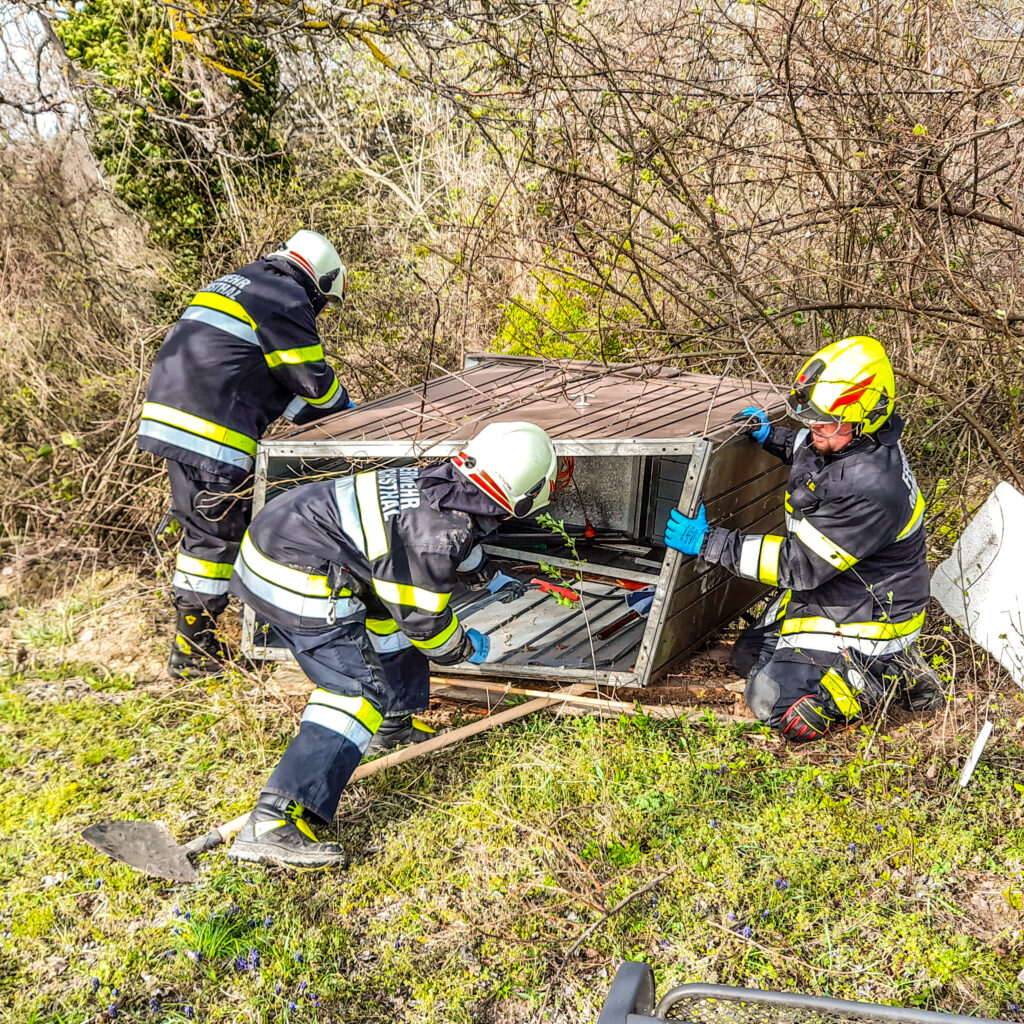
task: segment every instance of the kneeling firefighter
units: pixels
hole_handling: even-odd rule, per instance
[[[342,846],[318,842],[303,814],[326,824],[333,819],[342,790],[379,729],[406,741],[419,739],[407,711],[426,706],[429,687],[427,658],[442,665],[486,661],[490,639],[474,630],[464,630],[448,603],[458,579],[483,587],[491,576],[479,540],[494,530],[501,518],[530,516],[548,503],[558,463],[550,440],[542,429],[527,422],[489,424],[452,460],[436,466],[386,469],[301,485],[274,498],[255,517],[242,542],[231,580],[231,591],[276,628],[315,687],[298,730],[264,788],[249,819],[228,853],[233,859],[310,868],[346,865]],[[402,671],[382,668],[381,655],[392,658],[408,647]]]
[[[740,576],[782,588],[759,620],[739,637],[733,653],[733,668],[747,679],[745,700],[756,716],[791,740],[812,740],[879,707],[895,696],[910,710],[929,710],[945,702],[936,674],[921,658],[916,642],[924,622],[930,589],[923,524],[925,503],[900,442],[905,423],[894,411],[895,379],[891,363],[878,340],[859,335],[827,345],[803,365],[788,395],[789,413],[805,427],[798,430],[770,426],[765,411],[751,407],[742,412],[748,434],[766,450],[792,466],[785,499],[786,536],[754,535],[709,526],[703,505],[694,519],[673,510],[666,532],[666,544]]]
[[[353,405],[325,359],[315,321],[326,306],[344,302],[347,271],[332,243],[317,232],[302,230],[274,252],[204,286],[167,334],[153,364],[138,434],[138,448],[165,458],[171,489],[171,513],[182,529],[173,582],[177,624],[167,670],[175,679],[220,673],[223,650],[215,634],[216,620],[227,605],[230,574],[251,512],[251,476],[258,440],[271,422],[282,416],[300,425]]]

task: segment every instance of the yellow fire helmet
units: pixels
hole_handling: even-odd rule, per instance
[[[850,422],[863,433],[870,434],[879,430],[893,412],[895,397],[895,378],[891,363],[881,344],[870,336],[853,336],[828,344],[808,360],[798,374],[787,399],[791,415],[805,424],[831,422],[835,423]]]

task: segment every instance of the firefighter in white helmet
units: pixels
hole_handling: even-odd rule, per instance
[[[803,428],[771,427],[764,411],[750,407],[739,414],[750,436],[766,450],[792,466],[785,498],[786,534],[763,535],[710,527],[703,506],[693,519],[674,510],[664,536],[670,547],[780,589],[761,619],[738,639],[732,665],[747,679],[746,702],[753,712],[791,741],[813,740],[896,699],[911,710],[928,710],[945,704],[937,675],[923,660],[916,647],[929,597],[924,520],[925,502],[900,442],[905,424],[895,412],[895,379],[891,362],[877,339],[856,335],[825,346],[802,366],[788,395],[789,412]]]
[[[216,619],[226,606],[233,563],[251,513],[251,476],[258,440],[270,424],[281,416],[300,424],[351,407],[349,396],[325,360],[315,320],[327,305],[342,305],[348,273],[332,243],[315,231],[300,230],[275,252],[218,279],[201,289],[162,342],[151,373],[138,436],[138,448],[165,458],[171,487],[171,513],[182,529],[173,586],[178,621],[167,668],[173,677],[210,675],[221,670],[222,647],[215,634]]]
[[[430,661],[443,665],[487,660],[489,637],[462,626],[448,602],[458,580],[476,588],[500,588],[503,578],[490,572],[480,542],[506,516],[529,517],[548,503],[558,463],[550,440],[542,429],[530,423],[512,422],[488,425],[451,460],[435,466],[385,469],[300,485],[274,498],[255,516],[243,540],[231,582],[231,590],[282,636],[314,686],[298,730],[265,786],[248,821],[228,854],[238,860],[311,868],[345,866],[345,852],[338,844],[317,842],[305,815],[325,824],[332,821],[343,787],[377,734],[382,747],[425,739],[430,731],[412,713],[428,706]],[[405,658],[400,671],[382,668],[381,656]]]

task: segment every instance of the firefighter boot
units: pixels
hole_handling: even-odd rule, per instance
[[[397,718],[385,718],[370,742],[366,754],[371,754],[384,750],[407,744],[421,743],[434,736],[437,732],[419,718],[411,714]]]
[[[897,657],[897,661],[903,673],[902,702],[908,711],[934,711],[946,705],[946,698],[940,675],[926,662],[915,643]]]
[[[259,798],[255,808],[228,852],[227,856],[233,860],[301,869],[347,868],[348,856],[339,844],[319,842],[303,817],[303,807],[288,798],[264,793]]]
[[[223,647],[216,637],[216,619],[203,609],[177,606],[177,616],[176,633],[167,665],[169,674],[176,679],[200,678],[220,674],[223,670],[222,660],[225,654]]]

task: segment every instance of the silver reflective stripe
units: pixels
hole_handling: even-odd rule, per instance
[[[915,633],[889,640],[876,640],[831,634],[807,633],[784,634],[779,637],[778,649],[798,649],[802,651],[814,651],[834,653],[845,651],[854,651],[873,657],[880,657],[899,652],[908,648],[915,642],[920,633],[920,628]]]
[[[198,593],[217,596],[227,594],[229,590],[229,579],[214,579],[184,572],[176,569],[172,582],[173,587]]]
[[[146,436],[233,466],[246,471],[251,470],[255,460],[249,455],[231,447],[200,437],[187,431],[151,420],[142,419],[138,432],[140,436]]]
[[[361,554],[366,555],[366,547],[355,487],[355,479],[351,477],[342,477],[337,480],[335,486],[335,497],[342,529],[346,535]]]
[[[182,315],[180,319],[200,321],[258,347],[260,343],[252,327],[234,317],[214,309],[199,305],[190,305]]]
[[[253,594],[273,606],[296,616],[317,619],[327,622],[331,604],[329,598],[319,598],[301,595],[272,583],[260,576],[245,563],[244,558],[240,557],[235,565],[234,574]],[[360,614],[364,608],[362,603],[350,597],[338,597],[334,607],[334,616],[339,620]]]
[[[308,704],[300,721],[315,724],[341,735],[352,743],[362,752],[368,747],[373,734],[363,725],[345,712],[320,704]]]
[[[806,428],[800,428],[797,432],[794,438],[793,445],[793,451],[796,452],[797,448],[804,444],[805,440],[810,434],[810,430]]]
[[[785,514],[785,526],[788,533],[792,534],[795,525],[798,521],[791,513],[787,512]]]
[[[367,635],[373,648],[378,654],[392,653],[409,648],[413,645],[406,635],[399,631],[385,636],[380,636],[367,629]]]
[[[749,536],[742,542],[738,572],[740,576],[750,579],[759,579],[759,559],[763,536]]]
[[[456,566],[456,572],[467,572],[477,568],[484,561],[485,553],[481,545],[475,545],[464,560]]]
[[[283,418],[291,422],[308,407],[308,403],[301,397],[296,397],[291,400],[282,413]]]
[[[438,647],[426,648],[420,647],[421,652],[429,658],[433,658],[437,656],[444,656],[456,650],[464,641],[465,634],[463,628],[460,624],[451,637]]]

